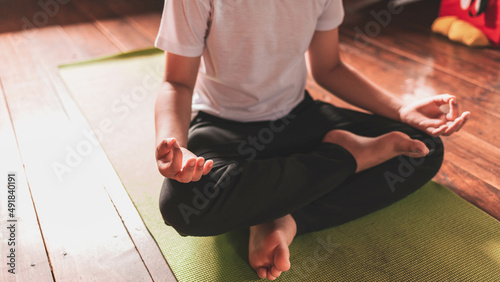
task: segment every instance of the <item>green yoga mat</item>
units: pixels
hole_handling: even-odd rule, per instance
[[[500,281],[500,223],[439,184],[431,182],[417,192],[389,207],[349,223],[330,229],[297,237],[290,247],[292,269],[280,276],[279,281],[494,281]],[[154,129],[153,110],[155,98],[163,70],[163,54],[154,48],[76,64],[62,66],[60,72],[78,105],[87,118],[146,224],[179,281],[259,281],[258,277],[247,263],[247,249],[248,235],[245,229],[214,237],[181,237],[171,228],[163,224],[158,208],[157,201],[161,184],[163,180],[157,171],[154,156]]]

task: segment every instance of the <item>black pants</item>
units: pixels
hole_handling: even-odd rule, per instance
[[[192,121],[189,133],[188,149],[197,155],[215,161],[211,172],[199,181],[186,184],[165,178],[160,197],[160,209],[165,222],[175,228],[181,235],[206,236],[221,234],[236,229],[267,222],[291,213],[297,224],[297,234],[320,230],[350,221],[389,205],[410,194],[430,180],[440,168],[443,156],[443,147],[440,139],[431,137],[409,126],[381,117],[335,107],[329,104],[312,100],[307,93],[305,99],[296,108],[283,118],[271,121],[242,123],[223,119],[201,112]],[[355,174],[356,161],[349,152],[340,146],[321,142],[326,133],[333,129],[344,129],[359,135],[373,137],[392,131],[400,131],[407,134],[412,138],[423,140],[432,152],[424,158],[397,157],[370,169]]]

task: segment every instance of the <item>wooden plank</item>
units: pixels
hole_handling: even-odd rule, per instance
[[[462,46],[457,46],[438,37],[427,34],[412,28],[407,28],[401,25],[392,24],[380,29],[380,34],[375,37],[366,37],[370,43],[376,46],[393,52],[401,56],[409,58],[422,64],[427,65],[465,81],[472,83],[485,88],[490,91],[494,91],[500,93],[500,73],[498,70],[500,64],[492,61],[492,58],[484,55],[484,49],[473,49]],[[344,26],[341,30],[343,35],[358,39],[358,34],[353,27]],[[356,41],[360,47],[366,43],[361,40]]]
[[[469,173],[475,177],[494,187],[500,191],[500,166],[497,165],[500,158],[500,151],[497,147],[485,142],[480,137],[462,131],[447,138],[444,138],[446,148],[449,153],[446,158],[451,162],[457,164],[464,164],[464,169]]]
[[[115,54],[120,51],[119,47],[114,42],[109,40],[107,36],[98,28],[98,24],[77,8],[72,0],[62,8],[61,12],[56,15],[56,17],[62,28],[72,43],[64,42],[73,50],[75,50],[85,56],[86,58],[104,56]],[[68,63],[74,61],[66,55],[63,55],[64,63]]]
[[[18,139],[21,154],[25,162],[27,176],[37,210],[46,245],[56,280],[77,280],[84,279],[138,281],[150,281],[151,278],[112,203],[102,185],[92,177],[98,174],[99,164],[93,163],[94,155],[81,133],[75,129],[61,105],[47,76],[30,47],[23,44],[14,49],[13,44],[19,34],[9,34],[6,48],[2,48],[9,57],[3,55],[1,59],[5,64],[1,67],[11,70],[3,76],[5,93]],[[69,170],[65,175],[55,168],[64,166]],[[36,35],[43,36],[41,29]],[[49,27],[42,32],[53,30]]]
[[[104,2],[111,10],[120,15],[133,25],[138,30],[149,39],[153,41],[156,39],[162,14],[164,1],[153,0],[149,1],[124,1],[108,0]]]
[[[491,144],[495,144],[498,137],[497,133],[490,130],[497,124],[500,116],[495,109],[495,102],[498,98],[496,93],[486,90],[481,100],[475,98],[473,93],[483,92],[484,88],[456,78],[427,66],[398,55],[390,51],[373,46],[358,48],[350,38],[343,37],[342,49],[343,53],[343,60],[360,71],[372,81],[407,100],[411,100],[442,93],[451,93],[459,97],[462,109],[471,111],[472,115],[467,125],[462,129],[480,137],[485,141]]]
[[[122,51],[129,51],[135,49],[147,48],[152,46],[152,42],[138,30],[129,22],[100,2],[96,1],[75,1],[74,4],[80,11],[95,22],[97,28],[98,28]]]
[[[101,168],[99,172],[99,180],[104,186],[127,229],[148,270],[155,281],[174,281],[175,279],[169,267],[154,240],[145,226],[116,173],[100,146],[95,146],[93,150],[95,155],[94,160]],[[40,35],[32,38],[32,42],[37,47],[32,50],[40,60],[49,79],[56,91],[65,111],[72,123],[74,128],[78,128],[78,132],[87,132],[91,134],[92,130],[70,95],[59,75],[56,65],[76,60],[72,54],[79,54],[78,60],[90,59],[94,56],[105,56],[109,50],[106,44],[90,43],[96,47],[89,52],[86,47],[70,42],[76,35],[70,39],[64,34],[68,32],[65,26],[42,31]],[[101,32],[91,26],[86,26],[87,31],[81,34],[99,42],[109,39],[105,37],[94,36],[95,32]],[[58,49],[53,47],[53,41],[58,41],[58,48],[68,50],[63,55]],[[67,14],[80,13],[76,10],[71,9]],[[133,42],[129,44],[134,49]],[[61,22],[68,20],[64,18]]]
[[[122,182],[115,173],[115,169],[119,172],[124,172],[117,168],[112,167],[106,155],[113,154],[108,148],[107,154],[99,147],[94,149],[100,152],[101,161],[100,178],[106,188],[133,240],[143,260],[151,275],[155,281],[174,281],[175,279],[158,247],[146,228],[123,186]],[[87,121],[78,109],[71,98],[66,97],[67,93],[59,92],[62,101],[68,113],[74,124],[84,132],[91,132],[92,130]],[[113,132],[104,132],[97,128],[95,129],[100,140],[113,140],[117,133],[115,129]],[[113,147],[112,151],[124,152],[122,145],[116,143]],[[85,88],[86,86],[82,84],[81,91],[97,91],[91,87]],[[138,173],[136,180],[144,177],[144,173],[136,170],[132,173]],[[150,186],[144,188],[149,189],[158,189],[160,184],[156,183],[154,187]],[[156,171],[153,162],[153,168],[142,167],[148,171]],[[144,186],[150,180],[140,180]],[[96,74],[99,76],[106,77],[106,74]],[[95,85],[91,81],[88,85]],[[101,82],[106,84],[106,81]],[[129,158],[132,155],[128,154]]]
[[[100,168],[97,177],[106,189],[131,237],[143,261],[151,275],[155,281],[174,281],[175,279],[170,269],[156,243],[145,226],[141,218],[126,191],[122,183],[108,159],[101,146],[93,147],[94,161]],[[52,63],[65,58],[59,58],[57,53],[46,53],[45,60],[46,72],[49,76],[52,84],[57,91],[60,100],[65,110],[73,125],[78,131],[90,133],[93,139],[98,139],[92,132],[92,129],[74,101]],[[46,44],[42,40],[36,43],[43,51]]]
[[[470,48],[451,41],[444,36],[432,34],[431,30],[431,26],[433,22],[438,15],[440,5],[439,1],[418,1],[414,3],[406,6],[401,14],[394,18],[394,24],[401,25],[402,30],[410,29],[411,30],[417,30],[428,35],[431,38],[437,39],[432,41],[434,49],[447,53],[451,60],[465,60],[472,64],[476,64],[488,68],[491,63],[498,65],[500,61],[500,53],[498,49],[490,48]],[[428,42],[422,42],[422,44],[428,44]],[[386,4],[382,3],[379,5],[388,5]],[[404,35],[402,34],[398,34],[399,36]],[[439,41],[438,45],[435,44]]]
[[[447,159],[450,154],[446,152],[445,155],[446,155],[444,163],[440,173],[436,176],[435,180],[448,187],[463,198],[497,219],[500,220],[500,191],[496,188],[473,176],[463,169],[461,165]]]
[[[0,33],[15,32],[20,32],[24,33],[23,30],[27,29],[26,35],[29,36],[34,29],[50,25],[57,24],[50,15],[47,14],[37,2],[26,0],[19,0],[17,1],[1,1],[0,8],[0,19],[2,23],[0,26]]]
[[[2,246],[0,248],[3,259],[0,265],[0,281],[53,281],[51,270],[37,218],[36,212],[33,204],[22,161],[20,157],[8,110],[3,92],[1,80],[0,82],[0,134],[1,138],[0,147],[0,155],[2,159],[0,163],[0,173],[2,189],[0,189],[0,219],[2,223],[2,230],[0,234]],[[7,187],[7,175],[11,172],[15,172],[15,186],[12,191],[16,191],[12,194],[8,193]],[[8,208],[8,195],[16,197],[12,200],[14,205],[14,209],[11,217]],[[12,225],[14,225],[12,230],[6,229]],[[15,222],[9,222],[9,220],[15,220]],[[5,258],[10,255],[13,258]],[[10,234],[14,234],[12,238]]]

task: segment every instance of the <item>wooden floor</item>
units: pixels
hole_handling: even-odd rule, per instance
[[[68,159],[72,176],[61,181],[54,172],[54,160],[69,154],[67,145],[90,127],[69,94],[58,74],[57,65],[75,62],[152,46],[158,29],[163,3],[159,0],[97,0],[67,1],[44,8],[35,0],[0,1],[0,165],[1,181],[5,181],[9,170],[17,173],[16,216],[10,219],[7,207],[7,189],[1,189],[1,262],[1,281],[107,281],[170,281],[175,279],[154,241],[142,222],[117,175],[100,146],[84,159]],[[500,219],[500,161],[499,138],[500,115],[497,110],[500,100],[500,51],[488,49],[471,49],[448,42],[445,38],[430,34],[429,27],[437,12],[437,1],[422,1],[405,7],[401,13],[392,15],[388,26],[377,25],[373,14],[387,9],[384,2],[360,10],[346,2],[347,17],[341,29],[341,46],[343,59],[380,85],[407,99],[440,93],[453,93],[459,97],[463,108],[473,112],[468,124],[460,133],[445,139],[446,154],[443,168],[435,179],[495,218]],[[10,252],[8,244],[11,234],[5,232],[10,224],[15,224],[15,275],[9,273],[5,258]],[[309,80],[308,87],[315,97],[349,107],[326,93]]]

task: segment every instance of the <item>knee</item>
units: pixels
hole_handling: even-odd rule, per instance
[[[410,157],[408,157],[406,162],[400,164],[397,171],[401,174],[415,174],[414,176],[419,178],[426,179],[427,182],[432,179],[439,171],[441,167],[443,162],[444,152],[444,147],[441,139],[437,137],[426,136],[426,137],[419,139],[427,146],[429,150],[429,154],[423,158],[414,159]]]
[[[443,143],[440,137],[433,137],[424,132],[405,124],[403,124],[403,128],[397,129],[408,135],[413,139],[417,139],[423,142],[427,146],[429,150],[429,154],[425,158],[425,164],[438,170],[441,166],[443,161],[444,153],[444,148]]]
[[[192,183],[180,183],[169,179],[165,179],[163,185],[160,196],[159,205],[160,211],[164,221],[167,225],[171,226],[182,235],[194,235],[192,228],[196,227],[192,223],[192,218],[199,215],[200,211],[197,207],[193,207],[189,201],[189,197],[185,191],[194,189]]]
[[[165,179],[160,197],[159,205],[161,214],[165,223],[171,226],[182,236],[207,236],[216,235],[221,232],[214,231],[215,225],[209,224],[211,216],[210,209],[212,199],[204,193],[202,189],[199,189],[201,183],[190,183],[186,184],[166,179]]]
[[[444,155],[444,146],[442,141],[441,138],[428,136],[429,137],[423,140],[422,140],[426,145],[429,149],[429,153],[427,157],[426,158],[427,164],[431,167],[437,172],[440,168],[442,164]]]

